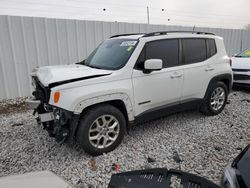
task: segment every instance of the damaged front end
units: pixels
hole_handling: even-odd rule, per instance
[[[34,109],[33,115],[35,116],[37,121],[38,125],[42,125],[44,129],[46,129],[51,137],[55,137],[56,141],[59,142],[63,142],[67,140],[73,141],[79,118],[79,115],[69,111],[50,105],[49,104],[50,92],[50,88],[48,87],[44,87],[40,81],[39,82],[38,78],[33,76],[32,79],[32,84],[35,90],[32,94],[33,98],[27,100],[27,104],[28,104],[30,108]]]

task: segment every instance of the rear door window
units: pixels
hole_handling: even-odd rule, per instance
[[[183,63],[185,64],[189,64],[201,62],[205,60],[207,56],[206,50],[207,52],[206,43],[206,39],[182,39],[182,43],[183,57]]]

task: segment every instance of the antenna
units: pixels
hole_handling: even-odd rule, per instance
[[[149,20],[149,6],[147,6],[147,19],[148,25],[150,23]]]
[[[195,30],[195,24],[193,27],[193,28],[192,32],[193,30],[192,34]]]

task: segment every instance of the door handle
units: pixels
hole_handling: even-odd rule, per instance
[[[170,78],[175,79],[173,78],[178,78],[182,77],[182,74],[176,72],[174,73],[171,75],[170,74]]]
[[[205,69],[207,71],[213,71],[214,69],[215,68],[210,66]]]

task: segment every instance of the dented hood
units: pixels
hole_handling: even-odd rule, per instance
[[[70,81],[75,81],[84,80],[84,79],[96,77],[108,75],[112,73],[112,71],[92,68],[84,65],[74,64],[70,65],[47,66],[38,68],[36,70],[32,75],[37,76],[40,81],[43,85],[47,87],[48,85],[53,84],[60,82],[63,83],[65,80],[67,84]]]

